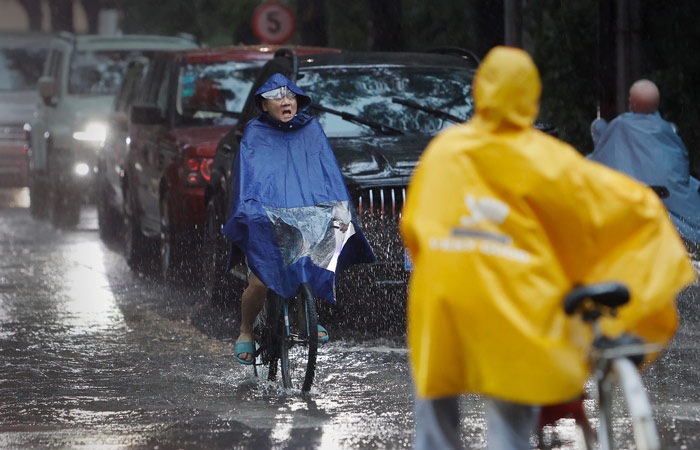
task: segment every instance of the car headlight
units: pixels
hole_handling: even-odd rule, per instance
[[[74,170],[75,174],[81,177],[85,176],[89,173],[90,169],[89,165],[85,163],[81,162],[80,162],[76,164],[75,163]]]
[[[83,131],[77,131],[73,133],[73,138],[76,140],[83,141],[102,142],[105,140],[107,129],[105,125],[101,123],[97,122],[92,122],[87,124]]]

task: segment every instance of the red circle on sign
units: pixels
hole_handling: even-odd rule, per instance
[[[295,29],[295,23],[296,19],[292,10],[285,5],[275,1],[271,1],[263,4],[256,8],[253,15],[253,29],[256,36],[263,42],[270,44],[281,44],[287,41],[292,35]]]

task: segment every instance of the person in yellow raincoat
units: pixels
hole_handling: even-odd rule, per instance
[[[582,157],[574,148],[531,127],[538,113],[541,84],[537,69],[527,53],[517,48],[497,47],[488,53],[477,71],[472,87],[476,111],[470,122],[452,127],[434,138],[423,155],[410,183],[400,228],[415,267],[410,280],[408,306],[408,342],[416,392],[416,446],[460,447],[458,425],[456,396],[467,392],[485,395],[489,448],[529,448],[528,437],[536,418],[536,409],[528,405],[546,405],[569,401],[580,395],[589,373],[586,357],[592,338],[590,330],[577,319],[565,316],[562,304],[564,296],[576,285],[618,280],[629,287],[632,301],[620,310],[619,317],[602,322],[606,331],[613,334],[628,330],[649,342],[668,343],[677,325],[675,299],[677,292],[696,278],[686,250],[659,198],[647,187],[622,174]],[[443,441],[430,439],[430,426],[436,425]]]

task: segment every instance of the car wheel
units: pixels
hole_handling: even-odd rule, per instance
[[[124,211],[123,215],[124,221],[124,242],[125,258],[128,264],[131,269],[140,271],[150,267],[155,253],[151,240],[144,236],[140,228],[137,215],[137,209],[135,206],[135,200],[131,194],[127,183],[124,189]]]
[[[54,184],[49,195],[49,215],[51,223],[58,228],[73,228],[78,224],[80,216],[80,200],[78,196],[61,186]]]
[[[214,304],[219,304],[225,302],[227,295],[230,295],[232,288],[232,281],[230,276],[226,273],[228,250],[228,245],[226,239],[220,232],[224,217],[217,205],[217,197],[213,197],[207,202],[202,254],[204,263],[203,268],[204,288],[206,297]]]
[[[123,220],[115,209],[111,207],[109,202],[108,189],[106,180],[98,180],[97,205],[97,214],[100,238],[106,242],[110,242],[116,240],[120,233],[120,226],[123,222]]]
[[[161,221],[159,246],[160,244],[160,263],[163,280],[170,283],[175,282],[183,272],[182,268],[184,261],[182,247],[184,243],[177,239],[172,220],[172,213],[170,205],[169,193],[165,192],[161,197],[160,206],[160,213]]]
[[[37,219],[44,219],[48,217],[48,194],[46,185],[43,181],[39,181],[38,176],[31,174],[29,182],[30,212],[32,216]]]

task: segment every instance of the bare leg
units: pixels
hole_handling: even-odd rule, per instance
[[[262,309],[266,300],[267,288],[252,272],[249,277],[249,283],[242,295],[241,306],[241,316],[240,333],[237,342],[251,342],[253,339],[253,327],[255,319]],[[248,353],[240,353],[238,357],[251,362],[253,356]]]

